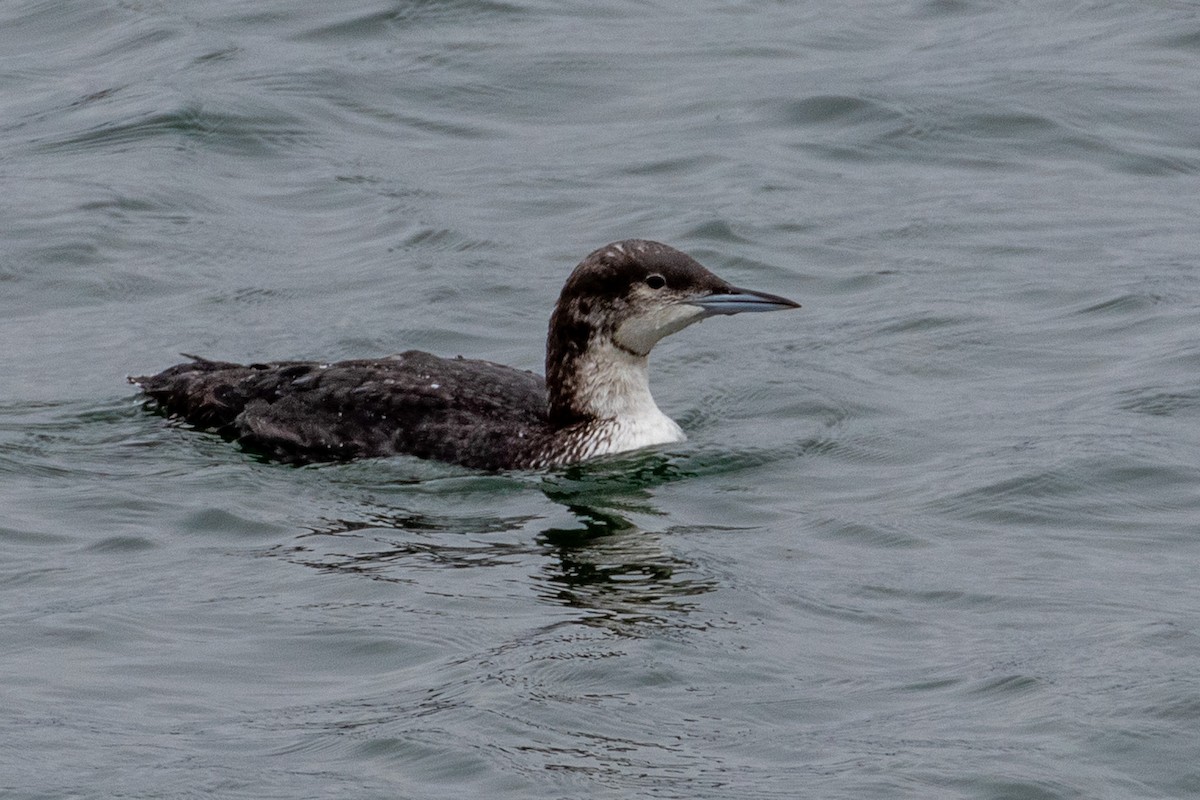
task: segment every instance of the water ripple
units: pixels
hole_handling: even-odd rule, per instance
[[[108,122],[78,133],[54,137],[43,137],[35,142],[37,148],[44,153],[69,153],[127,147],[146,141],[169,139],[179,146],[195,144],[230,154],[258,156],[285,152],[299,145],[312,145],[320,138],[297,119],[276,114],[270,116],[218,111],[201,105],[191,105],[172,111],[143,114],[134,119],[117,122]]]

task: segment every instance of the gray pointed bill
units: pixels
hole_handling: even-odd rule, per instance
[[[727,292],[691,299],[685,302],[699,307],[710,315],[730,315],[745,312],[755,312],[772,311],[799,308],[800,304],[780,296],[731,286]]]

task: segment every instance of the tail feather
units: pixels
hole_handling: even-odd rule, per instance
[[[191,355],[183,354],[192,361],[173,366],[155,375],[128,377],[129,382],[138,386],[165,413],[183,418],[201,428],[219,430],[228,429],[250,399],[242,387],[245,378],[254,372],[253,368],[233,363],[214,361]]]

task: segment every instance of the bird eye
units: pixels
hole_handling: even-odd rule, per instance
[[[646,284],[652,289],[660,289],[665,286],[666,282],[664,276],[657,274],[652,274],[645,279]]]

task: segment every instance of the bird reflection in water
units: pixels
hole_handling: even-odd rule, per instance
[[[655,507],[652,488],[688,475],[668,454],[648,453],[636,457],[585,465],[542,477],[539,487],[545,497],[565,511],[569,521],[560,514],[497,514],[495,508],[453,515],[422,513],[410,509],[378,508],[358,518],[326,521],[272,554],[324,572],[359,575],[370,579],[408,583],[427,581],[418,573],[433,568],[514,568],[533,579],[536,596],[552,603],[586,611],[577,622],[615,628],[630,634],[640,624],[688,625],[683,617],[694,605],[689,599],[715,589],[716,583],[697,564],[671,551],[669,532],[646,531],[633,521],[632,516],[663,516]],[[556,517],[547,527],[547,516]]]

